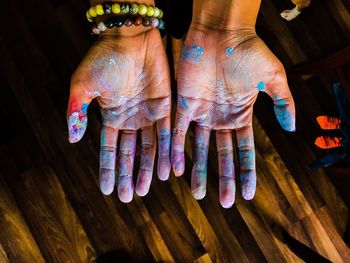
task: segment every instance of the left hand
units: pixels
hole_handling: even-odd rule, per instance
[[[118,193],[120,200],[126,203],[132,200],[134,191],[133,172],[136,144],[137,130],[141,128],[141,163],[136,185],[136,193],[140,196],[146,195],[150,189],[157,143],[154,124],[156,123],[159,143],[158,176],[162,181],[168,178],[170,170],[170,161],[169,156],[171,135],[170,130],[170,105],[171,98],[170,81],[167,58],[158,30],[151,28],[138,33],[139,28],[133,27],[137,33],[130,35],[123,35],[123,31],[115,33],[111,30],[104,33],[89,51],[72,77],[69,103],[67,115],[70,142],[75,143],[81,139],[86,129],[87,123],[87,108],[92,99],[97,98],[101,110],[102,120],[100,159],[100,186],[103,194],[111,194],[115,184],[115,169],[117,142],[120,136]],[[127,28],[125,32],[135,32]]]
[[[216,130],[216,136],[220,179],[219,183],[220,200],[222,207],[231,207],[235,198],[235,183],[232,130],[236,130],[236,138],[238,147],[242,190],[242,194],[245,199],[252,199],[255,193],[256,187],[255,152],[252,123],[253,107],[259,91],[266,92],[274,101],[277,120],[286,131],[295,131],[295,108],[292,96],[288,87],[286,74],[282,64],[273,54],[259,37],[253,31],[238,30],[234,31],[199,29],[192,25],[187,35],[179,63],[178,74],[178,98],[177,111],[172,144],[172,154],[171,159],[174,173],[177,177],[184,173],[184,145],[186,132],[191,121],[196,121],[195,138],[194,163],[192,171],[191,187],[193,195],[196,199],[203,199],[206,193],[206,180],[209,139],[211,130]]]

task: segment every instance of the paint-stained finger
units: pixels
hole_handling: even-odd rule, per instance
[[[236,130],[236,136],[238,148],[239,157],[240,173],[240,178],[242,190],[242,195],[245,200],[250,200],[254,197],[256,189],[256,179],[255,158],[255,154],[254,137],[252,124],[248,126],[244,127]]]
[[[207,166],[208,154],[210,134],[211,130],[205,127],[201,127],[197,125],[195,131],[195,135],[194,158],[194,162],[192,170],[191,181],[191,190],[193,195],[195,199],[199,200],[204,198],[206,194],[207,172]]]
[[[235,193],[236,189],[235,178],[234,159],[233,154],[233,147],[232,130],[217,130],[216,133],[216,140],[218,156],[219,172],[219,197],[221,205],[225,208],[230,208],[233,204],[235,200]]]
[[[67,117],[68,131],[69,135],[68,139],[70,143],[75,143],[79,141],[83,136],[86,130],[88,118],[87,120],[87,112],[88,106],[93,98],[97,97],[99,94],[88,89],[83,86],[72,81],[70,92],[69,103],[68,101]]]
[[[295,131],[295,106],[293,98],[288,86],[287,79],[285,72],[282,67],[279,73],[278,72],[272,81],[268,83],[260,82],[258,84],[258,89],[265,92],[273,99],[274,103],[274,107],[275,115],[279,123],[284,130],[289,131]]]
[[[125,203],[131,202],[133,195],[134,187],[132,175],[133,175],[133,170],[134,162],[136,147],[136,140],[137,136],[136,131],[126,130],[121,132],[121,138],[119,152],[119,167],[118,190],[118,195],[120,200]]]
[[[99,178],[101,191],[106,195],[108,195],[112,193],[114,189],[115,181],[115,173],[116,151],[118,135],[118,129],[117,129],[103,125],[102,127],[101,134],[100,160]]]
[[[158,163],[157,170],[158,178],[163,181],[167,180],[169,177],[171,167],[170,158],[170,154],[171,134],[171,130],[170,116],[169,116],[162,119],[157,122],[158,146]]]
[[[156,149],[155,130],[153,126],[149,126],[141,129],[141,159],[140,168],[137,179],[136,188],[136,193],[140,196],[145,196],[148,192],[151,184],[153,172],[155,157]]]
[[[176,176],[180,176],[184,173],[185,167],[184,145],[185,143],[186,133],[189,125],[189,121],[187,117],[178,111],[177,110],[175,122],[175,126],[173,130],[173,134],[171,152],[171,160],[173,171],[175,175]]]

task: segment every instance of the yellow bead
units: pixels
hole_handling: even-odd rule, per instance
[[[96,17],[97,15],[95,11],[95,8],[93,7],[91,7],[88,12],[89,12],[90,16],[92,17]]]
[[[112,5],[112,12],[115,14],[119,14],[121,10],[120,9],[120,5],[117,3],[116,3]]]
[[[159,10],[159,14],[157,18],[159,18],[159,19],[163,17],[163,12],[160,8]]]
[[[95,6],[95,11],[97,15],[104,15],[104,13],[103,6],[100,4],[99,4]]]
[[[91,18],[86,19],[89,21],[87,22],[93,23],[95,21],[93,20],[95,19]]]
[[[151,16],[149,17],[153,16],[154,12],[154,8],[152,6],[148,6],[147,11],[147,16]]]
[[[90,10],[86,11],[86,17],[88,20],[92,18],[89,12],[89,11]]]
[[[143,4],[141,4],[140,6],[139,4],[138,13],[141,15],[145,15],[147,12],[147,6]]]
[[[160,12],[159,8],[155,7],[154,8],[154,12],[153,16],[156,17],[158,17]]]

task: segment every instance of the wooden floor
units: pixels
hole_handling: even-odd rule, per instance
[[[86,135],[80,143],[74,145],[68,144],[65,116],[70,76],[92,42],[87,33],[88,28],[83,15],[88,1],[78,0],[5,0],[2,6],[0,37],[0,116],[1,120],[0,139],[0,262],[90,262],[100,255],[113,251],[111,255],[126,261],[145,262],[302,262],[281,238],[281,229],[285,229],[290,235],[314,251],[333,262],[350,262],[350,252],[343,239],[348,220],[350,201],[350,170],[336,168],[320,169],[311,173],[306,165],[324,153],[313,147],[313,141],[320,132],[315,121],[317,114],[336,113],[335,102],[330,89],[335,77],[332,72],[318,76],[301,77],[293,74],[291,69],[295,65],[325,56],[350,44],[350,0],[315,1],[296,21],[286,22],[279,17],[279,12],[293,5],[287,0],[263,0],[257,28],[258,33],[286,66],[290,85],[297,107],[297,132],[289,135],[279,127],[273,115],[272,101],[260,94],[255,109],[256,117],[254,121],[257,163],[258,187],[255,199],[249,203],[238,196],[235,207],[227,210],[221,208],[218,201],[217,165],[214,140],[211,145],[210,154],[207,197],[199,203],[192,198],[189,186],[192,149],[188,143],[186,175],[181,178],[171,177],[168,183],[153,179],[150,193],[144,198],[135,197],[131,204],[122,204],[115,193],[108,197],[102,195],[98,187],[99,114],[97,105],[93,104],[89,109],[89,127]],[[192,141],[193,135],[190,131],[187,140]]]

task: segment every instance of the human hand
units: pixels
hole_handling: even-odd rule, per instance
[[[243,197],[248,200],[253,198],[256,188],[255,154],[252,122],[253,106],[259,91],[265,92],[273,99],[275,112],[278,121],[283,128],[288,131],[295,131],[295,109],[293,99],[289,90],[285,71],[281,63],[255,33],[254,29],[217,30],[192,24],[185,41],[178,67],[178,103],[172,145],[172,154],[171,158],[173,170],[176,176],[184,174],[184,145],[186,132],[191,121],[196,121],[195,135],[194,164],[192,170],[191,188],[193,195],[196,199],[203,199],[206,193],[206,180],[209,139],[211,130],[216,130],[216,137],[220,178],[219,183],[220,204],[224,207],[231,207],[235,198],[235,177],[232,130],[235,130],[239,156],[240,176]]]
[[[140,196],[146,195],[150,187],[156,150],[155,122],[158,135],[158,176],[161,180],[165,180],[169,177],[170,167],[169,153],[170,149],[170,111],[171,97],[169,71],[166,55],[159,32],[155,29],[141,31],[139,26],[137,33],[126,35],[122,33],[112,34],[104,33],[89,51],[72,77],[70,95],[67,115],[69,134],[69,141],[73,143],[78,142],[84,134],[87,126],[87,108],[92,99],[97,98],[102,116],[102,120],[99,179],[102,192],[107,195],[112,193],[115,183],[115,167],[118,136],[120,136],[118,194],[121,201],[126,203],[131,201],[133,197],[134,186],[132,177],[136,145],[137,130],[141,128],[141,163],[136,185],[136,193]]]

